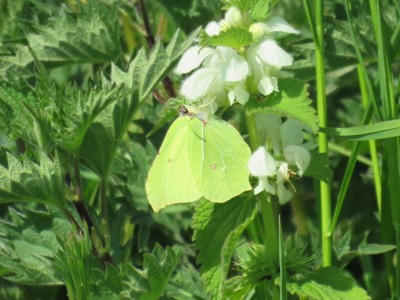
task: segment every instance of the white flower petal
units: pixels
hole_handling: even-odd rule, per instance
[[[264,24],[266,25],[265,29],[267,33],[274,32],[282,32],[286,33],[299,34],[300,32],[292,27],[287,21],[282,18],[278,17],[274,17],[270,19]]]
[[[196,71],[184,81],[181,90],[182,94],[190,100],[196,100],[204,96],[207,92],[210,86],[213,82],[217,74],[216,70],[208,69],[200,69]]]
[[[284,205],[285,204],[293,197],[293,193],[288,189],[285,187],[284,183],[278,183],[277,188],[277,194],[280,205]]]
[[[183,74],[188,73],[193,70],[200,66],[206,57],[213,53],[214,51],[213,49],[205,47],[206,48],[202,48],[199,46],[193,46],[188,49],[183,55],[180,60],[174,72],[177,74]]]
[[[225,14],[223,22],[228,26],[239,26],[242,24],[243,20],[240,10],[235,7],[230,7],[226,13]]]
[[[304,139],[303,132],[303,127],[296,121],[290,118],[288,118],[282,125],[280,129],[280,131],[282,139],[282,144],[283,148],[284,148],[289,145],[300,145],[302,144]]]
[[[252,154],[248,164],[248,168],[250,172],[253,176],[260,177],[270,176],[275,175],[276,171],[276,168],[275,161],[271,155],[272,154],[268,153],[264,147],[260,147]]]
[[[278,85],[277,78],[275,77],[263,76],[261,80],[257,86],[259,92],[264,95],[266,96],[270,94],[274,91],[279,91],[278,88],[277,83]]]
[[[215,21],[212,21],[208,23],[205,29],[206,34],[210,36],[215,36],[219,34],[221,29],[219,24]]]
[[[284,150],[284,156],[288,163],[291,164],[296,164],[296,165],[298,169],[298,173],[301,177],[307,168],[308,167],[311,160],[311,156],[308,150],[300,146],[294,145],[288,145]]]
[[[227,53],[228,55],[230,54],[230,55],[229,59],[225,62],[221,71],[221,75],[224,81],[231,82],[235,82],[240,81],[247,77],[249,70],[248,65],[245,59],[241,56],[235,52],[235,53],[231,54],[231,53]]]
[[[293,64],[293,59],[291,55],[286,52],[272,39],[262,41],[257,48],[257,54],[260,58],[264,62],[275,67],[282,67],[289,66]]]
[[[267,177],[261,177],[259,178],[259,182],[257,186],[257,187],[254,188],[254,193],[255,195],[265,190],[266,191],[271,194],[275,195],[275,189],[269,182]]]
[[[259,139],[261,144],[267,144],[268,148],[272,147],[274,154],[280,156],[282,150],[281,147],[281,137],[279,131],[280,127],[282,123],[280,116],[270,113],[261,112],[256,114],[257,127],[259,130]]]
[[[244,85],[242,84],[237,84],[234,89],[235,99],[236,97],[237,102],[243,105],[247,102],[249,98],[249,94],[246,90]]]
[[[228,92],[228,97],[230,104],[230,105],[234,105],[233,104],[235,100],[235,94],[234,90],[232,90]]]

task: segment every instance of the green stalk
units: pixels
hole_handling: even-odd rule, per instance
[[[390,236],[391,227],[388,220],[391,219],[395,232],[395,240],[397,247],[397,259],[400,259],[400,232],[400,204],[398,200],[398,196],[400,192],[400,174],[399,157],[400,141],[399,137],[385,140],[384,147],[384,156],[383,160],[386,167],[383,185],[386,188],[382,198],[382,206],[386,207],[382,214],[381,220],[382,224],[382,235],[384,242],[392,242],[386,239]],[[378,51],[378,69],[380,93],[385,120],[389,120],[396,119],[397,115],[397,106],[394,95],[393,76],[391,68],[391,60],[390,55],[396,55],[391,52],[392,45],[388,43],[385,31],[382,24],[379,1],[374,0],[369,1],[375,35]],[[397,263],[396,270],[396,281],[394,287],[391,285],[392,290],[398,299],[400,296],[400,264]],[[387,257],[385,261],[389,262]],[[397,38],[395,33],[394,37]]]
[[[316,73],[317,95],[317,108],[320,127],[327,128],[326,90],[325,92],[325,74],[324,51],[323,10],[323,0],[316,0],[316,7],[315,11],[316,15],[315,37],[313,38],[317,41],[316,50]],[[329,235],[329,231],[331,223],[331,195],[330,186],[328,183],[321,181],[320,186],[321,216],[321,232],[323,264],[325,266],[330,266],[332,257],[332,243],[331,238]],[[328,140],[326,134],[319,132],[318,137],[319,153],[328,153]]]
[[[265,192],[263,192],[257,196],[261,211],[262,223],[264,227],[262,231],[264,234],[263,238],[265,247],[270,254],[272,258],[272,260],[278,263],[279,261],[279,252],[278,233],[277,220],[273,203],[269,198]],[[246,115],[248,131],[249,132],[250,146],[253,151],[257,149],[259,145],[258,136],[257,126],[255,117],[254,113],[249,115]]]
[[[315,46],[316,46],[316,73],[317,95],[317,109],[320,127],[324,128],[327,127],[326,95],[325,86],[325,74],[324,51],[323,13],[323,0],[316,0],[315,15],[315,24],[313,21],[310,5],[308,0],[303,0],[303,3],[310,28],[313,34]],[[331,266],[332,250],[332,243],[330,234],[331,218],[331,193],[329,184],[322,181],[320,183],[321,220],[322,259],[324,266]],[[326,134],[319,132],[318,139],[319,153],[328,153],[328,142]]]

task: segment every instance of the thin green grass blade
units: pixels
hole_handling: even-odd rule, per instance
[[[285,258],[283,241],[283,237],[281,224],[281,220],[280,215],[278,220],[279,234],[279,255],[280,275],[280,283],[281,281],[280,290],[280,300],[286,300],[287,298],[287,290],[286,283],[287,285],[286,276],[286,269]]]
[[[392,138],[400,136],[400,120],[398,119],[396,120],[392,120],[375,123],[371,124],[352,127],[344,128],[326,128],[320,130],[331,136],[337,136],[335,137],[345,138],[346,140],[359,141],[364,141],[386,139]]]

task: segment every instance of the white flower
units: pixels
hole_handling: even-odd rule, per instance
[[[253,190],[256,195],[264,190],[271,194],[275,194],[275,189],[269,182],[268,177],[272,177],[276,175],[276,164],[274,159],[271,154],[266,151],[265,147],[259,147],[252,155],[249,161],[248,166],[250,172],[252,176],[258,177],[259,181],[258,186]]]
[[[286,182],[289,181],[290,175],[290,170],[288,164],[284,162],[285,163],[281,163],[278,169],[277,176],[277,191],[276,191],[280,205],[283,205],[287,203],[293,196],[293,194],[291,190],[286,188],[285,185]]]
[[[191,47],[182,57],[175,72],[179,74],[194,70],[202,65],[203,67],[196,70],[183,82],[181,89],[182,94],[195,104],[199,102],[205,105],[218,105],[229,99],[231,104],[236,100],[243,104],[247,102],[249,95],[245,88],[244,81],[248,77],[249,69],[246,60],[233,49],[228,47],[220,47],[215,49],[209,48],[204,48],[200,50],[199,47]]]
[[[266,96],[270,94],[274,91],[278,91],[278,74],[282,67],[290,66],[293,62],[292,56],[286,52],[272,39],[266,39],[255,45],[248,47],[247,56],[252,75],[253,75],[253,92],[259,91],[258,92]]]
[[[275,32],[279,32],[295,34],[299,34],[299,31],[295,29],[283,19],[279,17],[274,17],[270,19],[267,22],[263,23],[262,22],[254,23],[249,27],[249,30],[253,35],[256,39],[260,38],[266,34],[274,33]]]
[[[255,23],[250,26],[249,30],[253,35],[256,40],[262,40],[257,44],[249,47],[247,54],[249,64],[253,77],[252,92],[258,92],[265,96],[270,94],[275,91],[279,91],[278,86],[278,81],[279,71],[284,67],[291,66],[293,63],[293,57],[280,47],[274,40],[269,37],[265,39],[262,38],[267,35],[278,32],[297,34],[300,33],[288,24],[283,18],[275,17],[270,19],[265,23]]]
[[[294,163],[297,167],[299,176],[301,177],[306,169],[307,169],[309,165],[311,160],[311,156],[309,151],[303,147],[295,145],[289,145],[285,147],[284,152],[284,156],[286,160],[290,165],[294,165]]]
[[[225,14],[224,19],[220,20],[219,22],[213,21],[212,21],[206,25],[205,31],[207,35],[212,36],[218,35],[220,32],[225,30],[229,28],[230,27],[238,27],[242,25],[243,25],[243,18],[241,13],[240,10],[235,7],[230,7],[226,13]]]
[[[256,195],[264,190],[269,193],[277,196],[281,205],[286,203],[293,197],[293,192],[284,185],[288,182],[291,174],[291,170],[288,166],[296,166],[298,175],[301,177],[311,161],[311,156],[308,150],[303,147],[303,127],[296,121],[288,118],[283,124],[280,116],[268,113],[258,113],[256,117],[258,129],[261,133],[260,138],[263,144],[266,144],[268,148],[273,150],[273,154],[280,160],[275,160],[273,156],[266,151],[265,147],[261,147],[253,153],[248,164],[248,167],[252,176],[258,177],[259,181],[259,185],[253,189]]]

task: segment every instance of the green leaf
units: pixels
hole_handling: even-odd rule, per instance
[[[68,294],[69,300],[87,300],[90,296],[90,283],[92,259],[92,247],[87,226],[84,226],[84,233],[77,232],[71,233],[67,236],[66,234],[60,237],[60,241],[62,248],[57,255],[54,263],[55,267],[65,282]]]
[[[40,150],[48,154],[54,148],[55,143],[50,134],[53,130],[51,122],[51,109],[47,101],[46,97],[39,97],[34,93],[25,85],[20,82],[7,82],[5,81],[0,84],[0,125],[8,136],[13,140],[19,138],[31,145],[37,145]],[[48,109],[43,109],[45,107]]]
[[[270,10],[270,2],[272,1],[260,0],[252,0],[251,8],[251,14],[252,18],[256,21],[263,21],[267,18],[269,10]]]
[[[22,210],[17,210],[9,208],[10,221],[1,220],[0,225],[0,242],[2,246],[0,249],[0,266],[6,270],[6,274],[2,275],[7,280],[21,284],[36,285],[60,285],[62,282],[52,264],[52,259],[60,248],[57,238],[57,235],[65,234],[71,230],[71,225],[60,213],[57,209],[46,211],[30,210],[26,209]]]
[[[229,27],[225,30],[221,31],[218,35],[212,36],[207,35],[203,30],[200,35],[200,40],[199,44],[204,47],[209,46],[222,46],[231,47],[237,49],[251,45],[254,41],[252,33],[249,32],[248,28],[243,27]]]
[[[56,66],[73,63],[106,63],[115,60],[121,53],[121,48],[119,40],[119,28],[116,10],[113,10],[96,1],[89,1],[88,4],[80,5],[81,10],[79,14],[68,13],[66,10],[62,10],[59,16],[49,20],[48,24],[44,26],[36,26],[37,33],[30,33],[26,35],[27,42],[37,57],[39,61],[45,63],[50,66]],[[28,48],[23,45],[17,45],[14,50],[15,56],[0,57],[0,69],[7,69],[11,71],[11,67],[25,68],[33,63],[33,58]]]
[[[330,182],[333,177],[333,172],[331,168],[329,167],[330,165],[329,157],[327,153],[317,153],[316,151],[312,151],[311,154],[311,159],[310,163],[308,167],[305,171],[303,175],[327,182]]]
[[[295,294],[302,298],[320,300],[341,300],[339,299],[348,300],[355,300],[372,299],[367,295],[366,291],[359,287],[353,279],[345,272],[332,268],[323,268],[316,271],[305,278],[297,281],[288,280],[287,287],[288,291],[292,294]]]
[[[35,163],[24,156],[21,161],[12,155],[7,153],[8,168],[0,166],[0,203],[14,202],[15,201],[43,203],[60,207],[65,207],[65,185],[60,163],[56,155],[53,161],[44,154],[39,152],[39,164]]]
[[[116,102],[121,98],[120,89],[105,86],[93,87],[85,90],[79,89],[75,86],[68,86],[64,92],[56,99],[58,108],[55,113],[58,119],[57,126],[57,141],[63,148],[76,155],[79,150],[88,131],[95,131],[97,128],[90,128],[96,120],[98,116],[108,108],[112,104]]]
[[[271,112],[285,117],[289,117],[296,120],[301,124],[305,126],[310,130],[314,132],[318,131],[318,120],[315,109],[311,105],[311,101],[308,97],[307,86],[301,80],[294,78],[287,78],[279,81],[278,87],[280,91],[272,94],[261,100],[254,99],[250,99],[246,105],[247,113],[264,112]]]
[[[356,141],[366,141],[371,140],[386,139],[400,136],[400,120],[396,119],[397,120],[382,121],[382,122],[364,125],[352,127],[344,128],[329,128],[321,129],[321,131],[327,133],[328,135],[335,136],[349,140]]]
[[[160,298],[163,294],[166,286],[178,263],[179,263],[182,252],[182,248],[176,246],[172,247],[168,247],[164,250],[161,246],[157,244],[154,250],[151,254],[148,253],[144,255],[144,266],[143,271],[129,265],[127,271],[127,278],[124,282],[124,290],[121,295],[126,299],[151,300]]]
[[[171,67],[187,49],[190,47],[197,36],[200,29],[196,30],[184,40],[178,30],[175,34],[166,48],[165,49],[160,41],[155,44],[150,54],[146,55],[145,50],[141,49],[138,53],[135,58],[130,64],[127,72],[120,71],[117,66],[113,65],[111,75],[111,82],[124,85],[129,88],[137,88],[139,92],[139,101],[142,101],[152,90],[167,73]]]
[[[25,300],[23,288],[15,284],[10,282],[3,279],[0,279],[0,299],[19,300]]]
[[[116,267],[110,264],[107,264],[104,271],[101,266],[92,268],[91,272],[91,286],[90,299],[95,300],[121,300],[120,294],[123,289],[123,282],[126,278],[125,269],[121,266]]]
[[[208,298],[203,290],[203,286],[201,278],[198,270],[190,264],[186,266],[182,265],[178,266],[178,269],[175,275],[168,283],[166,290],[166,297],[169,299],[190,300],[195,299],[199,300],[202,299],[206,300]]]
[[[222,290],[228,271],[232,255],[241,234],[253,219],[257,211],[254,197],[247,194],[247,197],[244,196],[238,197],[224,204],[216,204],[206,201],[201,202],[196,209],[193,223],[195,246],[199,253],[197,260],[201,265],[201,274],[207,292],[211,295],[212,299],[220,299],[222,296]]]

